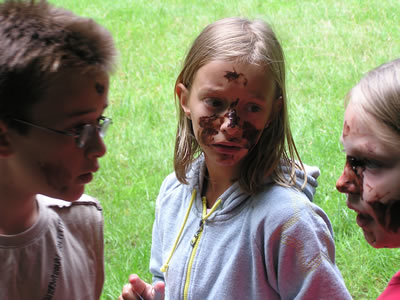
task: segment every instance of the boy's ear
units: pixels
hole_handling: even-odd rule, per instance
[[[3,158],[8,156],[12,153],[12,149],[9,136],[9,131],[8,127],[4,122],[3,120],[0,120],[0,158]]]
[[[191,114],[190,109],[188,105],[189,97],[189,92],[185,85],[181,83],[178,83],[176,87],[176,93],[179,99],[180,105],[182,108],[187,118],[191,119]]]

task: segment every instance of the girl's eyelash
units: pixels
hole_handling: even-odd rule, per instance
[[[377,161],[364,158],[357,158],[350,156],[348,156],[347,160],[348,160],[350,164],[353,168],[360,167],[373,169],[377,168],[382,167],[382,163],[381,163]]]

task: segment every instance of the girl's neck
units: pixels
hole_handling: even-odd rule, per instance
[[[220,196],[228,189],[237,178],[236,168],[225,167],[215,168],[208,168],[207,166],[207,171],[204,179],[203,184],[202,196],[205,196],[207,200],[207,207],[211,208],[218,198]]]

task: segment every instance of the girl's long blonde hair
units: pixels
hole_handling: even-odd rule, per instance
[[[186,57],[183,68],[176,81],[175,88],[181,83],[190,91],[197,71],[203,66],[212,61],[220,60],[259,65],[265,67],[272,75],[276,85],[276,99],[282,97],[282,108],[263,132],[257,144],[243,160],[239,181],[241,188],[250,194],[254,194],[260,191],[264,185],[267,176],[271,176],[276,183],[286,186],[294,186],[296,177],[295,170],[299,169],[304,170],[291,133],[288,118],[285,78],[285,69],[284,56],[281,46],[270,25],[260,20],[251,21],[247,19],[235,17],[222,19],[207,26],[195,40]],[[201,152],[199,145],[195,138],[191,122],[185,115],[178,102],[179,118],[176,138],[174,164],[176,175],[180,182],[187,183],[186,174],[193,161]],[[290,169],[290,176],[284,175],[282,165]]]

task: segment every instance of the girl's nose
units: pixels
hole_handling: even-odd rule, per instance
[[[239,118],[238,118],[235,113],[233,116],[228,114],[224,117],[224,121],[221,125],[221,131],[230,138],[237,138],[239,137],[241,133],[241,129],[239,125]]]
[[[336,183],[336,187],[339,192],[349,194],[356,194],[360,193],[360,181],[357,175],[348,164],[347,162],[342,173],[342,174],[339,178]]]

